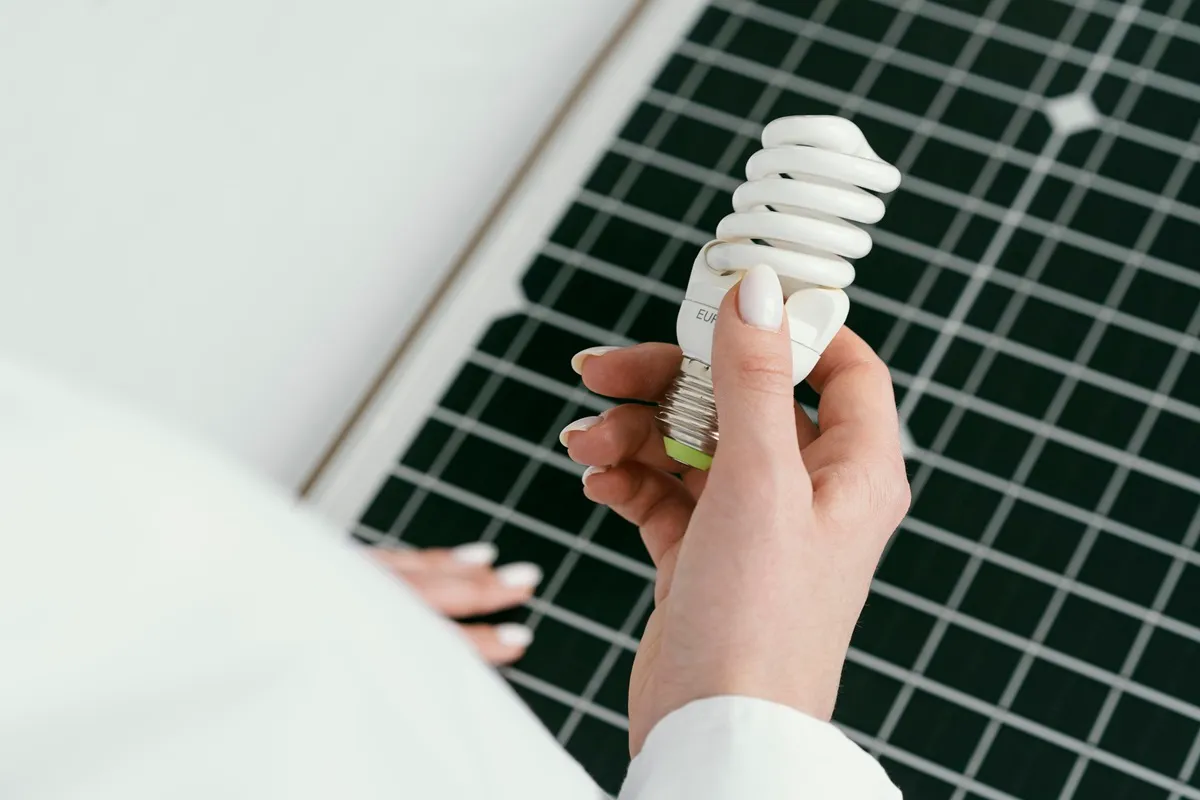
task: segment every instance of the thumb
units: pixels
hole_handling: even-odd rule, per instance
[[[720,308],[713,340],[712,373],[719,428],[719,451],[728,456],[739,453],[758,460],[774,455],[783,459],[799,457],[795,426],[791,346],[787,327],[782,289],[777,273],[763,264],[750,269],[732,291],[727,293]]]

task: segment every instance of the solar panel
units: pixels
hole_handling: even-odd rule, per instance
[[[766,121],[789,114],[836,114],[854,119],[878,153],[905,173],[851,289],[850,324],[890,365],[907,434],[914,505],[883,560],[849,656],[835,721],[882,761],[907,796],[923,798],[1200,798],[1200,354],[1200,169],[1200,3],[1189,0],[710,0],[649,84],[636,87],[633,108],[523,264],[517,311],[494,320],[468,350],[434,407],[416,409],[416,433],[381,474],[365,477],[374,495],[356,513],[353,535],[370,544],[398,539],[420,547],[494,540],[504,559],[537,561],[548,575],[532,603],[515,615],[537,631],[527,656],[503,674],[560,740],[609,791],[616,791],[627,765],[625,696],[632,655],[652,602],[652,570],[635,530],[581,496],[578,468],[556,443],[564,424],[610,405],[583,391],[568,358],[588,345],[674,340],[675,315],[696,249],[710,238]]]

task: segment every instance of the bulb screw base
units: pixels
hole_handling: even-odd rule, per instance
[[[718,423],[710,367],[695,359],[684,357],[678,373],[660,405],[657,419],[663,433],[667,454],[676,461],[705,471],[710,465],[718,443]]]

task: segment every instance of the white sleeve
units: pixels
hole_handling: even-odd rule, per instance
[[[651,731],[641,752],[632,763],[619,800],[731,800],[747,798],[787,798],[791,800],[899,800],[901,796],[879,763],[833,726],[776,703],[744,697],[718,697],[695,701],[663,718]]]
[[[0,359],[0,754],[0,797],[24,800],[321,800],[483,800],[597,800],[601,791],[451,624],[427,610],[407,588],[367,560],[342,531],[330,529],[253,476],[161,429],[52,386]]]

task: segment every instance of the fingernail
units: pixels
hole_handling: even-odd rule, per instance
[[[582,474],[582,483],[586,486],[588,479],[594,475],[606,472],[610,468],[607,466],[588,466]]]
[[[497,557],[498,551],[495,545],[487,542],[476,542],[457,547],[452,550],[452,557],[456,562],[464,565],[483,566],[492,564]]]
[[[513,623],[505,623],[495,627],[495,635],[500,644],[506,646],[523,648],[528,646],[533,640],[533,631],[524,625]]]
[[[738,292],[738,311],[743,321],[753,327],[769,331],[778,331],[782,323],[784,308],[782,289],[778,276],[771,268],[765,265],[757,265],[749,270],[741,280]]]
[[[576,374],[582,375],[582,371],[584,362],[588,357],[599,356],[622,348],[614,346],[596,346],[582,350],[571,358],[571,367]]]
[[[588,416],[572,422],[562,429],[559,436],[560,443],[565,447],[568,445],[568,437],[569,433],[579,431],[587,431],[602,421],[602,416]]]
[[[496,570],[496,575],[503,585],[513,588],[529,588],[537,586],[542,581],[542,570],[535,564],[528,562],[520,562],[503,566]]]

